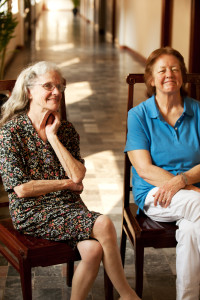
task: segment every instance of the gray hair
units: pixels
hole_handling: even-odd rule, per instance
[[[0,126],[1,127],[8,121],[12,119],[21,114],[26,113],[28,112],[30,103],[29,102],[28,89],[28,85],[29,85],[33,84],[38,77],[50,71],[56,71],[64,81],[63,76],[61,71],[58,66],[54,63],[45,61],[40,61],[42,62],[39,62],[29,66],[23,70],[20,74],[17,79],[11,95],[8,100],[4,103],[1,109],[1,113]]]

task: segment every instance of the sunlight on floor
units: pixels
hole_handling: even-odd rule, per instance
[[[64,44],[54,45],[50,47],[49,46],[49,50],[56,51],[54,52],[60,51],[64,51],[74,48],[74,44],[70,43],[68,43]]]
[[[106,214],[112,213],[113,214],[121,214],[122,210],[122,196],[123,188],[120,173],[116,174],[116,170],[118,170],[115,154],[111,150],[107,150],[90,155],[85,157],[85,163],[87,171],[86,176],[84,180],[84,184],[86,188],[83,193],[83,199],[90,209],[98,210],[100,212]],[[97,195],[98,190],[98,200],[90,203],[87,196],[89,194],[94,193],[94,200]],[[104,182],[99,180],[100,177],[104,178]],[[94,177],[95,174],[98,174],[98,178]]]
[[[72,104],[73,104],[87,98],[93,94],[90,84],[88,81],[81,81],[83,82],[79,82],[67,84],[67,88],[65,93],[66,103],[67,105]]]
[[[70,60],[66,61],[65,61],[59,64],[58,63],[58,67],[62,69],[62,68],[72,65],[76,64],[80,62],[80,58],[77,57]]]

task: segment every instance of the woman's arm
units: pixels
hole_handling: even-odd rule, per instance
[[[190,185],[197,183],[199,183],[200,181],[200,164],[197,165],[189,170],[185,172],[184,173],[187,179],[187,184]]]
[[[159,202],[161,204],[164,200],[166,208],[170,204],[172,197],[181,189],[192,189],[196,191],[200,192],[200,189],[192,185],[192,184],[200,182],[200,165],[197,166],[185,172],[186,180],[183,175],[174,176],[174,175],[167,171],[154,165],[153,166],[151,155],[149,151],[151,144],[153,133],[152,121],[150,122],[149,118],[146,113],[148,110],[144,109],[144,105],[142,105],[130,110],[128,116],[128,130],[126,148],[125,148],[128,153],[131,162],[140,177],[144,179],[147,182],[155,186],[159,187],[158,191],[154,194],[154,202],[156,206]],[[144,149],[142,150],[131,150],[133,149]],[[157,136],[159,132],[158,130]]]
[[[85,175],[86,169],[84,165],[79,161],[72,156],[71,154],[64,146],[59,140],[57,136],[57,131],[60,125],[60,123],[59,114],[54,112],[55,113],[52,113],[48,119],[45,129],[47,138],[50,143],[56,154],[66,173],[66,175],[76,183],[81,183]]]
[[[197,190],[198,188],[192,186],[192,184],[200,181],[200,176],[197,176],[198,170],[200,175],[200,165],[193,168],[185,173],[187,177],[188,181],[186,187],[186,183],[184,179],[181,175],[175,176],[169,172],[163,169],[152,164],[151,156],[148,150],[134,150],[128,152],[129,159],[140,177],[149,183],[160,188],[158,190],[154,196],[154,205],[156,206],[158,202],[162,206],[167,207],[170,203],[172,198],[179,190],[183,188]]]
[[[133,165],[137,172],[140,177],[152,185],[157,186],[161,186],[172,178],[174,177],[174,175],[167,171],[152,164],[152,160],[150,154],[148,150],[133,150],[128,152],[128,156],[130,160],[132,165]]]
[[[75,183],[70,179],[62,179],[60,180],[32,180],[28,182],[15,187],[14,190],[19,198],[34,197],[35,197],[49,193],[62,190],[67,190],[67,189],[75,192],[80,193],[83,191],[83,184],[81,183]]]

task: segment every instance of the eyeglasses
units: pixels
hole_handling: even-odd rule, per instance
[[[55,84],[51,82],[46,82],[48,83],[40,84],[31,84],[27,86],[33,86],[38,85],[42,86],[45,90],[49,91],[53,91],[56,87],[57,88],[59,92],[64,92],[64,91],[66,88],[66,86],[62,84]]]

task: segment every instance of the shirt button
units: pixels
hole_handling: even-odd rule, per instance
[[[177,127],[175,127],[175,130],[177,130]]]

